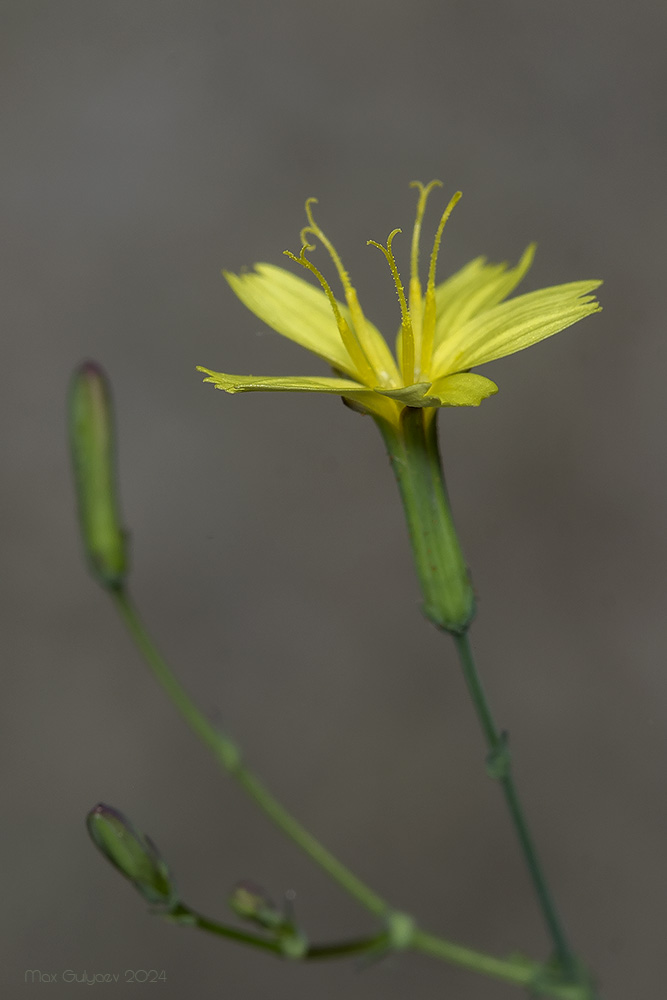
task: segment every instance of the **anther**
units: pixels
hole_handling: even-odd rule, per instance
[[[413,181],[410,186],[418,189],[419,193],[412,235],[411,250],[410,281],[408,298],[415,345],[415,380],[419,377],[423,368],[424,353],[422,348],[423,314],[423,307],[422,288],[419,275],[419,251],[422,223],[428,198],[431,192],[435,187],[442,186],[442,182],[435,179],[426,185],[419,181]]]
[[[435,236],[430,261],[426,293],[424,299],[424,311],[422,327],[421,360],[421,371],[427,370],[430,365],[433,350],[435,329],[435,276],[437,260],[443,231],[446,223],[453,209],[462,196],[462,192],[458,191],[451,198],[440,220]]]
[[[442,182],[438,180],[432,180],[428,185],[424,185],[422,182],[416,181],[411,182],[410,187],[416,187],[419,191],[419,195],[414,226],[413,229],[411,251],[411,281],[419,280],[418,261],[419,263],[419,245],[421,232],[421,228],[428,198],[432,190],[436,187],[442,186]]]
[[[316,198],[308,198],[305,204],[305,211],[310,225],[302,229],[302,234],[310,233],[318,238],[330,255],[339,275],[342,284],[346,294],[351,287],[351,283],[348,275],[342,264],[341,259],[334,247],[314,220],[311,205],[319,203]]]
[[[462,191],[457,191],[450,200],[440,220],[436,233],[430,261],[428,280],[428,285],[434,289],[436,265],[442,234],[446,223],[453,209],[462,196]]]
[[[404,385],[411,385],[414,380],[414,363],[415,359],[414,342],[414,336],[409,309],[404,289],[392,250],[393,239],[402,230],[396,229],[389,234],[386,247],[372,240],[367,241],[367,245],[375,246],[382,251],[389,265],[399,300],[402,321],[401,326],[401,366]]]
[[[361,380],[366,384],[373,386],[377,380],[374,372],[362,348],[342,313],[331,289],[323,274],[319,270],[305,255],[307,250],[311,251],[315,248],[311,244],[304,242],[299,257],[287,250],[283,252],[288,257],[313,273],[317,279],[326,295],[332,308],[341,338],[356,369]]]
[[[336,268],[344,291],[346,303],[350,312],[353,335],[358,346],[358,352],[364,357],[364,363],[359,370],[364,372],[363,380],[373,386],[386,377],[386,361],[374,340],[372,333],[369,329],[356,292],[337,252],[332,244],[315,221],[311,206],[317,203],[317,199],[309,198],[306,202],[305,209],[309,224],[302,232],[302,238],[310,234],[316,237],[327,250]]]

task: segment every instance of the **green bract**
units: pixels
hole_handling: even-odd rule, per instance
[[[397,426],[403,407],[475,406],[498,390],[493,381],[468,369],[522,350],[562,330],[601,308],[592,293],[602,282],[595,280],[572,282],[543,289],[506,300],[526,274],[534,256],[534,244],[527,248],[517,265],[490,264],[481,256],[440,284],[435,283],[436,264],[443,228],[461,193],[454,194],[439,222],[431,254],[425,292],[419,276],[419,246],[422,222],[429,194],[438,181],[425,185],[415,182],[419,195],[411,247],[410,283],[405,293],[391,245],[398,230],[392,231],[385,246],[369,241],[386,255],[402,310],[395,357],[381,333],[364,315],[356,293],[335,249],[312,217],[313,198],[306,203],[308,224],[302,231],[301,255],[286,254],[316,276],[320,289],[275,265],[257,264],[253,273],[225,275],[234,292],[249,309],[273,329],[323,358],[335,371],[335,377],[283,377],[224,374],[200,367],[212,384],[228,392],[263,391],[321,392],[338,394],[370,414]],[[338,302],[325,278],[305,254],[313,250],[312,236],[328,250],[342,284],[345,302]]]

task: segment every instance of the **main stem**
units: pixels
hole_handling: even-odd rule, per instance
[[[468,637],[468,630],[474,614],[474,595],[452,518],[439,452],[435,414],[427,409],[405,408],[398,426],[377,420],[386,444],[401,494],[424,602],[424,614],[439,628],[450,632],[454,639],[465,679],[489,750],[488,764],[489,774],[499,780],[518,839],[562,973],[573,982],[577,977],[577,964],[558,915],[525,818],[511,771],[511,763],[505,737],[501,734],[494,720],[476,668]]]
[[[571,978],[576,977],[576,961],[567,939],[535,847],[520,800],[512,772],[510,755],[505,737],[500,733],[492,715],[475,663],[468,634],[453,635],[465,680],[489,750],[488,762],[490,774],[499,781],[547,927],[554,944],[555,955],[564,973]]]

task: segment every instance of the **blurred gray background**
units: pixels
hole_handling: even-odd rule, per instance
[[[445,231],[440,277],[481,253],[511,261],[535,238],[540,252],[523,288],[602,276],[604,313],[532,350],[484,369],[501,391],[478,409],[440,415],[450,489],[480,601],[473,642],[498,719],[511,733],[517,776],[563,916],[608,999],[661,996],[667,911],[665,601],[665,167],[667,107],[664,4],[640,2],[277,2],[7,0],[2,4],[4,335],[2,341],[3,485],[3,962],[5,995],[79,996],[75,985],[23,985],[24,969],[97,973],[164,968],[167,984],[97,987],[106,994],[178,997],[510,1000],[517,990],[412,954],[361,970],[353,961],[297,967],[157,920],[89,845],[82,819],[100,798],[125,811],[159,843],[191,905],[225,918],[227,890],[240,877],[252,877],[276,896],[294,888],[299,916],[313,939],[371,932],[374,923],[276,832],[196,743],[151,680],[81,558],[65,442],[65,396],[71,369],[85,357],[104,363],[117,400],[124,518],[132,534],[133,590],[150,628],[205,712],[229,728],[269,787],[361,877],[432,930],[501,955],[517,948],[541,958],[549,948],[498,791],[484,775],[482,745],[449,641],[424,623],[396,491],[375,426],[327,396],[227,396],[201,384],[195,364],[236,372],[324,374],[323,364],[268,330],[238,303],[218,273],[298,249],[305,197],[319,196],[319,219],[344,257],[368,313],[393,336],[399,316],[386,264],[365,242],[413,222],[412,178],[444,180],[437,207],[459,186],[465,195]]]

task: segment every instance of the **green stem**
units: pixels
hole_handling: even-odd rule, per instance
[[[271,939],[247,932],[231,926],[223,924],[202,915],[181,903],[163,917],[168,921],[194,927],[239,943],[280,954],[281,950],[279,944],[275,939]]]
[[[279,936],[268,937],[244,931],[230,925],[224,924],[203,915],[183,903],[179,903],[172,911],[165,915],[166,920],[193,927],[236,942],[271,952],[279,956],[288,957],[288,954]],[[383,932],[372,936],[342,941],[308,944],[302,954],[298,955],[299,960],[318,960],[334,958],[344,958],[376,951],[387,944],[387,933]]]
[[[466,683],[489,750],[488,762],[491,775],[499,781],[547,927],[554,944],[556,956],[564,971],[572,977],[576,976],[576,961],[567,939],[532,838],[518,794],[511,768],[511,760],[505,737],[499,732],[492,715],[475,663],[468,635],[453,636]]]
[[[417,928],[413,932],[409,949],[504,982],[530,989],[536,994],[560,1000],[589,1000],[589,995],[581,984],[563,983],[552,979],[541,964],[521,958],[503,959],[488,955],[427,933]],[[393,949],[390,935],[385,931],[372,936],[341,941],[308,944],[303,952],[290,955],[278,936],[271,938],[247,932],[209,918],[181,903],[165,919],[199,929],[235,942],[268,951],[279,957],[290,957],[300,961],[315,961],[366,955],[382,957]]]
[[[579,984],[569,984],[551,980],[541,964],[523,959],[500,959],[415,929],[409,947],[412,950],[520,987],[525,987],[540,995],[551,997],[555,1000],[587,1000],[588,995]],[[380,957],[392,950],[391,936],[385,931],[372,936],[339,941],[308,944],[302,954],[290,955],[278,937],[271,938],[247,932],[204,916],[182,902],[165,918],[242,944],[268,951],[279,957],[291,957],[300,961],[315,961],[366,955]]]
[[[478,952],[468,948],[433,936],[418,929],[414,936],[412,946],[416,950],[487,975],[491,977],[527,987],[534,979],[540,967],[537,963],[526,963],[525,966],[517,967],[517,963],[487,955],[480,956]]]
[[[453,522],[442,469],[437,437],[437,423],[433,414],[424,409],[405,408],[398,427],[377,421],[386,444],[398,484],[406,516],[418,575],[424,599],[424,613],[436,626],[451,633],[455,641],[467,685],[489,749],[489,773],[500,781],[519,842],[561,969],[573,982],[577,976],[577,965],[558,916],[525,819],[511,772],[511,765],[505,739],[498,731],[476,670],[467,634],[474,612],[474,602],[472,588]]]
[[[199,738],[214,754],[222,766],[228,771],[272,821],[336,882],[363,906],[377,916],[384,917],[390,913],[390,905],[358,878],[336,858],[317,840],[273,797],[260,781],[242,762],[238,748],[227,736],[216,729],[197,708],[165,662],[146,630],[126,590],[121,588],[114,588],[109,591],[123,620],[154,675],[177,710]]]
[[[389,945],[389,938],[385,931],[370,937],[330,943],[315,943],[310,945],[304,957],[308,960],[316,960],[343,957],[349,957],[355,955],[377,953],[387,949]]]
[[[566,982],[539,963],[522,958],[510,959],[500,959],[439,938],[416,928],[411,945],[412,949],[431,956],[485,975],[489,977],[527,988],[535,995],[555,998],[555,1000],[595,1000],[595,993],[586,981]]]

